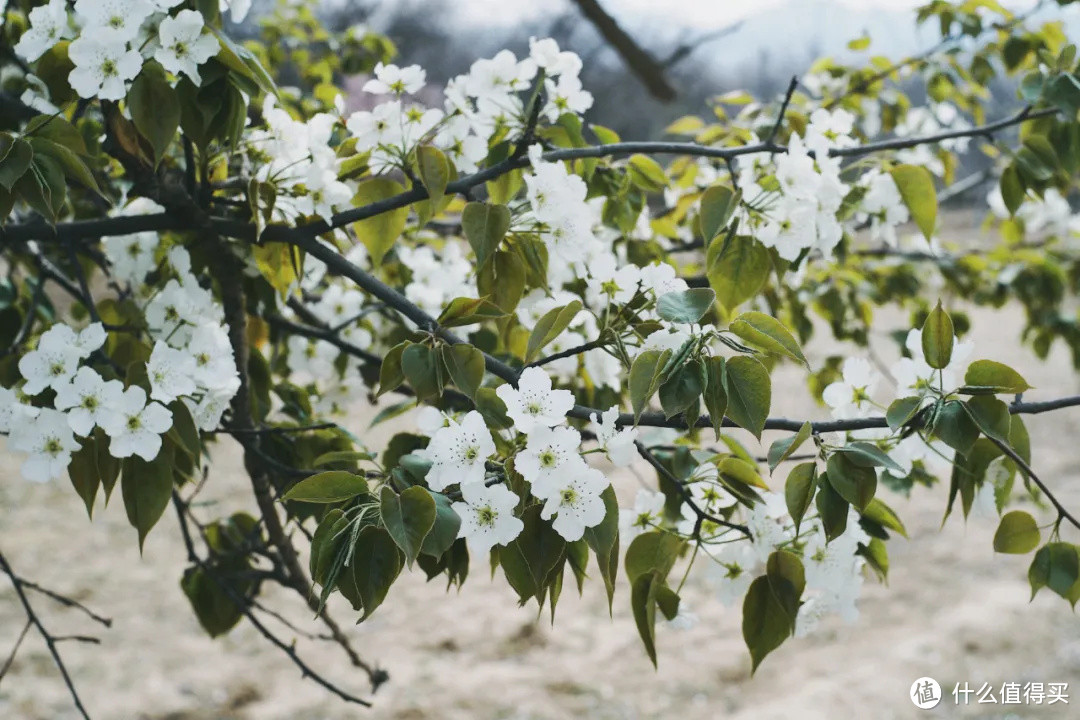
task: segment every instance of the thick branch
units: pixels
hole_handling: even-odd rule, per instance
[[[595,0],[573,0],[584,16],[593,24],[602,36],[624,60],[630,70],[642,83],[653,97],[668,103],[676,97],[676,93],[665,77],[663,65],[643,48],[619,26],[618,22]]]

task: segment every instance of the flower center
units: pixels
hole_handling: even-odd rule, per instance
[[[474,446],[469,446],[471,447],[466,448],[463,454],[463,456],[466,460],[471,462],[478,458],[479,452],[478,448]]]
[[[55,377],[60,376],[64,374],[65,368],[63,364],[58,362],[55,362],[50,365],[49,371],[51,375]]]
[[[137,416],[130,416],[128,419],[126,424],[128,429],[133,431],[139,429],[141,426],[141,422],[140,417],[136,415]]]
[[[499,514],[489,506],[486,506],[481,508],[477,509],[476,513],[479,524],[485,526],[493,526]]]
[[[108,59],[103,62],[101,66],[101,72],[106,77],[113,77],[118,75],[117,65],[115,61]]]
[[[538,402],[535,401],[528,404],[526,408],[527,412],[532,415],[539,415],[542,411],[542,405]]]
[[[46,442],[43,449],[49,455],[55,456],[62,452],[63,448],[61,442],[56,438],[49,438]]]
[[[555,453],[549,449],[540,453],[539,460],[542,467],[549,468],[554,468],[557,464],[557,457]]]
[[[84,397],[81,404],[84,409],[92,411],[98,406],[98,401],[96,397],[91,395],[85,396]]]
[[[181,58],[187,56],[188,50],[186,44],[182,42],[179,42],[175,44],[173,49],[176,56]]]
[[[574,505],[578,496],[577,492],[572,488],[568,488],[561,491],[560,496],[562,502],[561,504],[565,506],[570,506]]]

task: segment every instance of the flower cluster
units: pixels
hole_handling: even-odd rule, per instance
[[[130,82],[137,76],[148,59],[154,59],[166,70],[178,76],[186,76],[196,85],[200,84],[199,66],[218,53],[221,44],[214,36],[204,31],[204,19],[202,13],[189,9],[182,9],[174,15],[168,14],[181,0],[76,0],[71,18],[66,0],[50,0],[49,4],[33,9],[29,16],[30,28],[20,39],[15,51],[27,61],[36,61],[61,40],[73,39],[67,53],[74,67],[68,77],[71,87],[82,97],[116,101],[125,98]],[[246,3],[234,3],[233,17],[242,16],[246,11],[236,9]]]
[[[794,133],[788,144],[788,151],[771,159],[769,155],[752,157],[740,173],[739,185],[749,203],[761,212],[757,237],[765,246],[774,248],[783,259],[793,261],[806,251],[816,249],[829,256],[843,235],[843,227],[836,216],[849,189],[840,177],[840,159],[828,156],[831,149],[852,145],[853,115],[843,110],[829,111],[820,109],[812,112],[805,139]],[[764,181],[761,176],[762,170],[770,170],[775,165],[775,180]]]
[[[506,383],[495,389],[524,444],[513,458],[512,469],[528,482],[530,495],[543,503],[541,519],[552,520],[552,528],[568,541],[580,540],[586,529],[603,522],[606,510],[602,494],[610,485],[602,472],[588,465],[580,452],[581,432],[565,425],[567,414],[574,404],[571,392],[553,388],[550,377],[540,368],[527,368],[521,375],[517,388]],[[460,487],[462,500],[452,506],[462,520],[459,536],[467,539],[474,551],[485,551],[496,544],[506,544],[516,537],[524,525],[513,513],[522,499],[502,484],[498,475],[488,478],[488,461],[497,449],[481,414],[472,410],[460,420],[422,415],[419,419],[432,439],[422,454],[433,463],[425,478],[431,490],[442,491],[455,484]],[[616,407],[605,413],[606,430],[598,427],[601,446],[619,465],[630,462],[625,448],[633,446],[634,430],[615,430]]]

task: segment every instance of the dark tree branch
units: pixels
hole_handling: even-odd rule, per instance
[[[601,35],[622,58],[630,70],[642,83],[652,96],[664,102],[671,102],[676,96],[676,92],[664,76],[664,65],[658,61],[623,30],[616,20],[595,0],[573,0],[583,14],[596,28]]]
[[[40,620],[26,594],[23,581],[17,576],[4,555],[0,551],[0,568],[9,578],[23,607],[28,620],[35,628],[44,641],[62,677],[77,710],[85,720],[90,720],[90,716],[82,703],[71,677],[57,648],[57,638],[51,634]]]
[[[266,627],[247,606],[245,599],[238,596],[233,588],[227,583],[221,581],[214,569],[199,556],[195,549],[190,530],[187,523],[186,506],[175,489],[171,495],[181,529],[181,533],[188,555],[188,561],[200,568],[232,601],[246,618],[264,638],[280,650],[300,669],[303,678],[309,678],[346,702],[367,707],[371,706],[370,702],[346,692],[315,671],[301,658],[292,644],[285,643]]]

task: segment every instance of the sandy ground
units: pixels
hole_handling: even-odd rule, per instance
[[[116,621],[97,646],[64,644],[62,649],[93,718],[108,720],[395,718],[403,720],[734,718],[1080,717],[1080,624],[1065,602],[1045,591],[1029,604],[1025,557],[995,556],[991,549],[994,521],[954,519],[939,529],[948,485],[916,491],[910,502],[892,497],[912,536],[891,542],[892,569],[888,588],[869,582],[857,625],[830,624],[815,637],[789,642],[752,677],[740,632],[740,613],[717,602],[703,573],[691,578],[685,598],[702,620],[693,631],[659,630],[660,668],[653,670],[640,646],[628,608],[628,588],[620,583],[613,618],[609,619],[598,579],[587,585],[583,599],[565,591],[554,627],[531,606],[519,609],[501,576],[493,584],[479,567],[459,594],[414,572],[398,580],[386,604],[364,625],[349,629],[363,655],[388,669],[392,679],[376,695],[370,712],[343,704],[309,681],[245,624],[218,641],[204,636],[177,585],[185,560],[175,521],[168,515],[151,535],[141,560],[119,499],[89,522],[67,482],[35,486],[19,479],[13,456],[0,453],[0,545],[19,573],[74,596]],[[1076,696],[1068,707],[953,706],[950,696],[934,711],[917,711],[906,697],[913,679],[933,675],[949,691],[956,682],[1069,682]],[[50,720],[75,717],[62,683],[41,642],[29,637],[0,689],[0,719]],[[1018,310],[975,315],[979,355],[1014,363],[1040,386],[1030,400],[1077,392],[1077,377],[1060,346],[1043,367],[1016,343],[1021,322]],[[1080,410],[1029,418],[1036,467],[1069,505],[1080,508]],[[206,496],[224,510],[250,504],[234,447],[222,445]],[[364,680],[331,645],[297,639],[298,648],[329,677],[363,694]],[[825,410],[813,407],[794,372],[780,372],[776,379],[777,413],[823,418]],[[0,655],[4,655],[23,626],[22,613],[10,588],[0,586]],[[49,626],[59,633],[98,631],[77,614],[37,599]],[[269,600],[303,628],[317,628],[297,597],[277,592]],[[615,479],[622,496],[631,497],[639,481],[630,473]],[[903,322],[895,316],[877,324],[883,334]],[[822,343],[808,354],[819,359],[829,348]],[[289,639],[294,634],[270,620],[269,625]],[[348,626],[350,614],[337,605],[336,613]],[[367,426],[359,411],[353,428]]]

